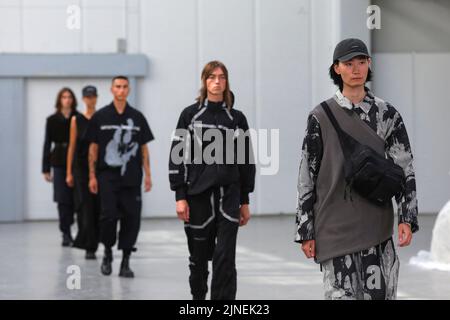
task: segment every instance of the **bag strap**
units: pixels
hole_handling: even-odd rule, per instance
[[[326,101],[330,107],[334,104],[342,109],[344,109],[346,115],[351,118],[355,121],[355,125],[357,125],[362,129],[363,127],[365,132],[364,135],[367,136],[371,136],[371,139],[376,140],[377,140],[376,143],[380,143],[383,147],[385,144],[385,140],[381,137],[371,128],[369,124],[365,121],[355,112],[354,108],[350,109],[340,107],[338,103],[332,98]],[[372,107],[375,102],[373,102],[371,107]]]
[[[338,137],[344,156],[345,159],[349,159],[351,155],[351,150],[355,148],[355,143],[357,143],[357,141],[348,134],[341,128],[332,112],[329,107],[326,101],[322,101],[321,105],[328,117],[337,133]]]

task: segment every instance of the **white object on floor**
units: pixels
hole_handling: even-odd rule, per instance
[[[434,226],[432,234],[431,249],[431,255],[433,260],[437,262],[443,263],[450,264],[450,202],[449,200],[439,213]]]
[[[417,266],[422,268],[431,270],[450,271],[450,264],[446,263],[436,262],[432,257],[432,256],[431,252],[427,251],[420,250],[417,256],[411,257],[409,261],[409,264]]]
[[[434,225],[432,233],[431,252],[421,250],[418,254],[410,259],[409,263],[426,269],[434,269],[444,271],[450,271],[450,202],[449,200],[439,213]]]

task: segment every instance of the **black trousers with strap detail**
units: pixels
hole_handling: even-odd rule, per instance
[[[190,274],[189,281],[193,299],[205,299],[208,289],[207,282],[209,273],[208,268],[208,261],[212,260],[211,300],[234,300],[236,296],[237,284],[237,276],[235,263],[237,234],[239,226],[240,189],[238,183],[225,186],[213,187],[200,194],[187,196],[190,213],[190,221],[185,226],[190,256],[189,261]]]

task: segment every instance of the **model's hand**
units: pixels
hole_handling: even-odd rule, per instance
[[[96,194],[98,193],[98,185],[96,177],[91,177],[89,180],[89,189],[91,193]]]
[[[242,204],[240,208],[240,218],[239,225],[242,226],[246,225],[250,218],[250,214],[249,205],[247,204]]]
[[[47,182],[51,182],[53,181],[52,176],[50,172],[46,172],[48,173],[43,173],[44,178]]]
[[[408,246],[411,242],[412,238],[412,233],[410,225],[409,225],[405,223],[400,223],[398,227],[399,246],[402,247]]]
[[[315,240],[306,240],[302,242],[302,250],[307,258],[314,258],[315,256]]]
[[[144,189],[145,192],[149,192],[151,190],[152,186],[152,181],[151,176],[145,176],[144,183],[145,186]]]
[[[69,174],[66,175],[66,184],[70,187],[72,188],[74,186],[74,182],[73,175],[69,173]]]
[[[176,211],[179,219],[185,221],[185,222],[189,222],[189,208],[188,204],[186,200],[178,200],[176,203]]]

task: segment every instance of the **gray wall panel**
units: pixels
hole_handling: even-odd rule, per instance
[[[1,130],[0,139],[0,148],[1,152],[0,161],[1,174],[0,185],[0,221],[19,221],[23,219],[23,201],[24,177],[23,173],[24,147],[24,127],[23,123],[24,113],[24,101],[23,97],[24,79],[6,79],[4,78],[0,80],[0,99],[2,102],[0,109],[0,126]]]

